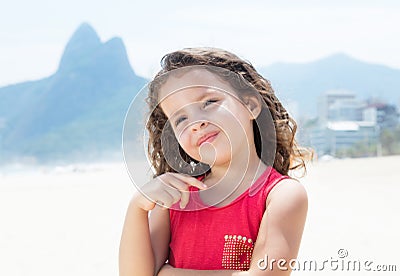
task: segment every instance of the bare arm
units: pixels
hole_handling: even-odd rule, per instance
[[[150,213],[149,222],[151,241],[151,245],[153,250],[153,254],[155,258],[155,269],[154,274],[156,275],[161,268],[165,263],[168,257],[169,253],[170,231],[170,225],[169,210],[158,206],[156,206]]]
[[[271,191],[266,203],[266,209],[260,227],[259,232],[253,253],[252,260],[249,271],[241,273],[240,275],[288,276],[291,272],[289,265],[290,260],[297,258],[306,219],[308,208],[308,200],[306,191],[303,185],[297,181],[292,179],[284,179]],[[264,259],[268,255],[268,263],[260,263],[268,268],[264,270],[259,269],[259,264],[260,259]],[[278,268],[278,263],[281,258],[287,263],[280,263]],[[272,259],[277,260],[272,263]]]
[[[306,192],[303,186],[297,181],[291,179],[282,180],[271,192],[266,203],[266,210],[262,219],[257,239],[253,253],[252,260],[249,271],[240,271],[216,270],[212,271],[198,270],[175,269],[167,265],[163,267],[159,275],[163,276],[172,275],[222,275],[233,275],[237,276],[252,275],[275,276],[288,276],[291,272],[288,262],[297,257],[298,252],[305,223],[308,206],[308,201]],[[263,270],[258,267],[260,259],[264,259],[268,256],[268,264],[260,262],[261,266],[267,265],[267,269]],[[286,264],[280,264],[282,270],[277,266],[280,259],[286,260]],[[273,268],[269,269],[271,259],[277,260],[273,264]]]
[[[152,252],[151,241],[148,218],[148,212],[138,207],[135,202],[135,196],[131,201],[128,208],[123,229],[120,245],[119,254],[119,276],[148,275],[154,275],[155,259]]]
[[[193,177],[171,173],[167,173],[152,180],[142,187],[141,191],[147,195],[147,197],[138,192],[135,193],[128,207],[121,237],[119,255],[119,272],[120,276],[155,275],[166,261],[168,254],[168,245],[170,236],[169,227],[169,215],[168,210],[156,206],[156,201],[163,203],[165,207],[169,207],[180,200],[180,205],[184,207],[188,202],[189,198],[188,189],[190,185],[203,189],[202,183]]]

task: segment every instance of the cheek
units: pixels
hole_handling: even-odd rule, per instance
[[[231,149],[231,147],[235,148],[244,146],[250,143],[249,138],[252,137],[252,124],[248,117],[245,117],[246,113],[237,112],[236,114],[229,113],[225,113],[223,117],[222,128],[224,131],[224,135],[223,144],[225,144],[225,148]]]
[[[229,111],[227,110],[222,111],[224,112],[220,112],[216,118],[217,123],[221,129],[223,129],[228,136],[233,136],[237,135],[246,128],[246,118],[243,117],[243,113],[241,113],[241,110],[233,110]]]
[[[180,132],[182,133],[176,135],[176,137],[180,145],[183,149],[184,151],[190,155],[191,155],[191,151],[193,151],[193,147],[192,143],[191,138],[187,131]]]

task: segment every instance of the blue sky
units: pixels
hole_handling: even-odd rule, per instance
[[[81,23],[86,22],[94,27],[103,41],[118,35],[124,40],[130,61],[135,71],[142,76],[151,77],[159,67],[159,60],[165,53],[185,47],[200,46],[213,46],[227,49],[250,61],[258,67],[280,61],[287,62],[306,62],[315,60],[337,52],[342,52],[367,62],[384,64],[400,70],[400,1],[352,1],[338,0],[334,1],[308,0],[255,1],[217,0],[188,1],[171,0],[167,1],[142,1],[122,0],[106,1],[94,0],[82,1],[18,0],[10,1],[0,0],[0,86],[28,80],[40,79],[55,72],[65,46],[72,34]]]

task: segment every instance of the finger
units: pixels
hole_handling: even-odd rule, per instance
[[[167,180],[171,186],[167,187],[166,190],[169,193],[174,197],[174,203],[178,202],[180,199],[180,209],[184,209],[188,203],[190,198],[189,187],[186,183],[177,178],[173,176],[169,177]]]
[[[163,189],[173,189],[179,191],[184,190],[184,191],[188,190],[188,184],[187,184],[181,180],[169,174],[165,174],[160,177],[160,180],[164,187]]]
[[[172,174],[179,179],[189,185],[194,186],[202,190],[208,188],[204,183],[194,177],[187,175],[176,173],[170,173]]]
[[[158,195],[157,198],[152,199],[157,205],[163,208],[169,208],[176,202],[173,196],[171,196],[168,192],[164,191]]]
[[[183,209],[186,207],[189,202],[190,197],[190,193],[188,192],[182,191],[181,194],[180,204],[180,208]]]
[[[161,189],[159,190],[158,194],[167,193],[170,197],[172,199],[172,203],[170,204],[162,204],[168,207],[170,207],[181,199],[182,195],[182,191],[187,192],[189,188],[188,189],[189,186],[179,179],[173,176],[166,174],[159,178],[159,179],[161,183],[158,185],[161,185]]]
[[[173,198],[173,201],[171,205],[167,207],[171,207],[171,206],[179,201],[180,208],[183,209],[184,209],[189,202],[190,198],[190,192],[186,191],[181,191],[169,189],[165,192],[170,193],[172,192],[174,194],[170,194],[171,198]]]
[[[170,195],[173,199],[174,203],[178,201],[181,197],[181,192],[176,186],[175,188],[176,183],[175,185],[171,183],[173,186],[167,185],[165,186],[164,191]]]
[[[174,198],[174,202],[178,202],[180,198],[180,207],[181,209],[185,208],[189,201],[190,197],[189,189],[189,185],[174,175],[166,175],[163,180],[164,182],[169,184],[166,189]]]

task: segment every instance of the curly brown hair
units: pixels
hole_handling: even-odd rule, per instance
[[[256,122],[253,122],[253,130],[257,154],[261,160],[268,165],[272,165],[278,172],[284,175],[288,175],[289,171],[300,168],[306,170],[305,161],[313,157],[311,151],[299,147],[295,139],[295,134],[297,129],[297,125],[293,118],[291,118],[286,110],[276,96],[271,86],[270,82],[260,75],[250,63],[227,51],[221,49],[211,48],[188,48],[170,53],[164,56],[161,61],[161,69],[149,85],[149,94],[147,100],[150,112],[146,126],[149,133],[148,150],[148,154],[153,167],[155,170],[155,177],[166,172],[177,172],[176,167],[169,164],[172,162],[167,162],[165,153],[163,149],[171,149],[173,143],[177,144],[176,139],[172,132],[166,133],[165,128],[168,127],[168,119],[159,105],[159,100],[158,95],[160,86],[165,82],[164,76],[169,72],[173,70],[190,66],[203,65],[218,68],[223,68],[235,73],[239,77],[236,82],[236,87],[247,88],[250,84],[253,90],[255,88],[264,101],[268,110],[264,111],[271,113],[275,134],[273,137],[274,141],[274,152],[268,152],[264,147],[264,152],[261,153],[263,141],[268,141],[272,136],[267,134],[265,130],[261,131]],[[180,158],[176,159],[179,164],[177,166],[188,173],[197,174],[189,169],[191,163],[198,163],[187,155],[179,145]],[[272,164],[268,164],[267,156],[274,156]],[[162,139],[162,135],[167,135],[168,139]],[[259,116],[264,116],[262,112]],[[239,80],[243,77],[243,81]]]

